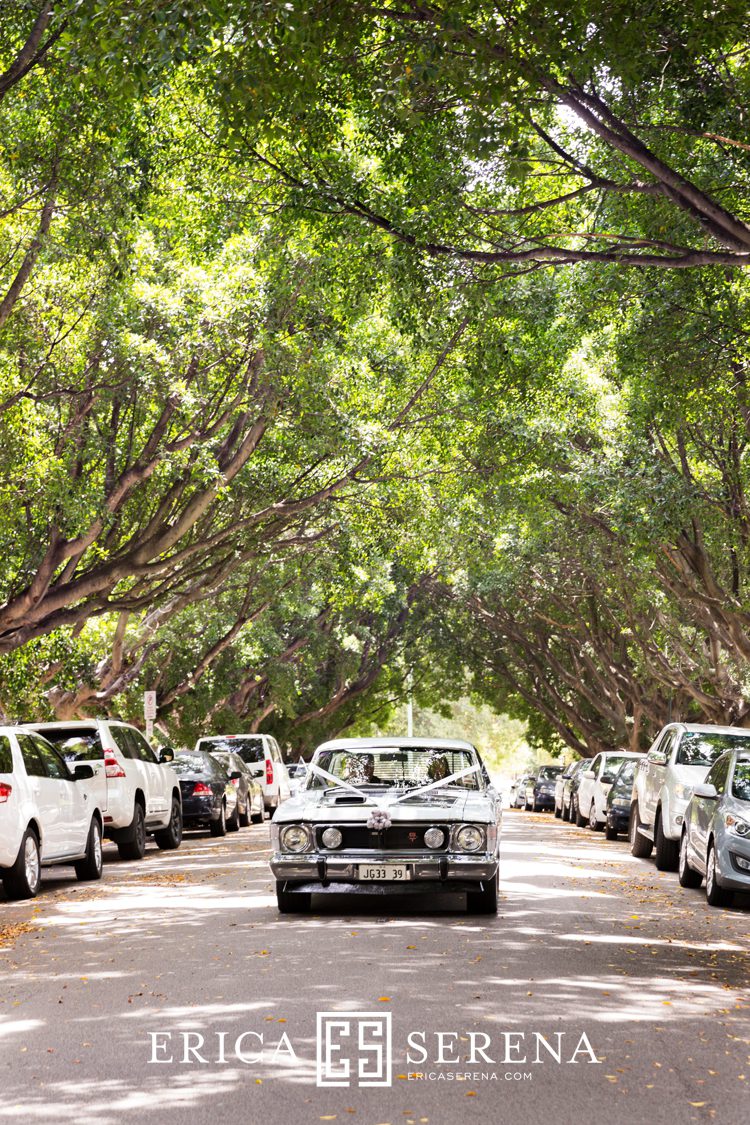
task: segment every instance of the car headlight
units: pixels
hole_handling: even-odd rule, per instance
[[[443,846],[445,839],[445,834],[443,830],[434,826],[427,829],[424,835],[424,842],[426,846],[432,849],[437,849]]]
[[[343,835],[339,829],[334,827],[328,827],[323,832],[321,838],[323,844],[326,848],[333,849],[340,847],[343,839]]]
[[[455,840],[456,846],[463,851],[472,852],[478,852],[482,847],[485,839],[484,832],[479,828],[473,825],[464,825],[456,831]]]
[[[750,824],[728,813],[725,819],[725,823],[728,828],[736,834],[742,837],[746,837],[750,836]]]
[[[296,824],[290,824],[280,830],[280,843],[283,850],[300,853],[306,850],[310,847],[311,840],[309,831],[305,826]]]

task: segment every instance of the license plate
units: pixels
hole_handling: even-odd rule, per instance
[[[411,878],[410,868],[406,865],[381,864],[379,865],[359,866],[358,873],[359,879],[365,881],[407,881]]]

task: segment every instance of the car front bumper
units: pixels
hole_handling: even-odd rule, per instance
[[[630,810],[611,807],[608,807],[606,815],[606,824],[613,830],[619,833],[627,833],[629,828],[630,820]]]
[[[718,845],[717,852],[719,883],[723,888],[743,892],[750,892],[750,870],[744,870],[740,863],[750,864],[750,840],[725,831],[717,841]]]
[[[462,890],[466,888],[458,884],[475,884],[493,880],[498,870],[498,858],[490,853],[429,855],[409,853],[395,853],[378,851],[334,856],[329,854],[313,853],[292,854],[276,852],[269,863],[275,878],[280,881],[315,885],[295,888],[301,890],[317,890],[338,887],[378,890],[382,893],[420,893],[425,891],[438,892],[442,889]],[[390,881],[360,880],[358,868],[364,866],[370,867],[384,864],[407,866],[411,877],[404,881]]]

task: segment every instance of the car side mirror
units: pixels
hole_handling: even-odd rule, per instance
[[[615,779],[615,775],[612,773],[604,773],[601,778],[602,783],[613,783]]]
[[[666,765],[667,759],[666,754],[659,752],[655,752],[649,755],[649,760],[653,763],[662,765]]]
[[[166,764],[174,761],[175,755],[173,748],[168,746],[160,748],[159,757],[158,761],[162,764]]]
[[[696,797],[712,800],[718,799],[718,793],[716,787],[711,783],[702,782],[694,787],[693,792]]]
[[[235,770],[230,772],[229,776],[230,780],[237,780],[241,779],[242,775],[240,771]]]
[[[82,764],[74,765],[73,775],[75,781],[91,779],[95,776],[95,772],[92,766],[87,764]]]
[[[583,777],[590,779],[594,779],[596,775],[594,770],[590,769],[583,772]]]

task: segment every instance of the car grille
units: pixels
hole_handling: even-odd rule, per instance
[[[409,850],[433,852],[437,854],[447,851],[450,835],[450,826],[438,823],[423,822],[418,824],[398,824],[379,832],[368,829],[365,825],[338,824],[330,825],[326,824],[316,827],[316,846],[322,850],[330,850],[334,853],[349,850],[391,850],[400,852]],[[341,831],[344,840],[338,849],[325,849],[321,839],[323,830],[330,826],[334,826]],[[431,827],[441,828],[445,834],[445,842],[440,848],[428,849],[424,843],[424,832]]]

